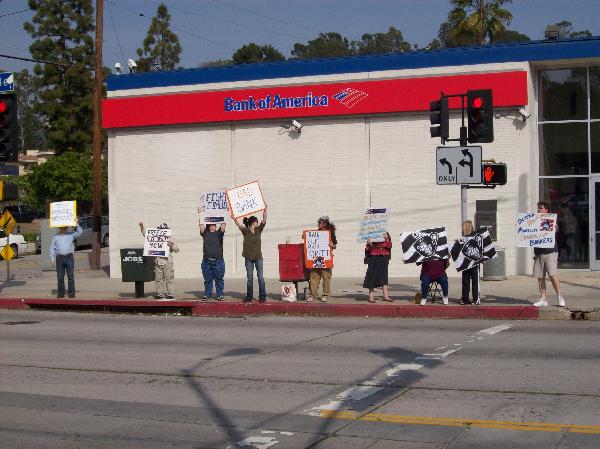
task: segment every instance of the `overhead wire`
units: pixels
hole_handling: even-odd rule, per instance
[[[122,59],[124,62],[126,58],[125,58],[123,50],[120,42],[119,35],[119,34],[115,25],[110,7],[107,8],[107,9],[109,13],[110,20],[112,24],[113,29],[115,33],[116,40],[121,54]]]
[[[22,9],[24,10],[15,11],[10,13],[1,14],[0,17],[1,18],[5,17],[22,13],[30,11],[32,11],[32,9],[30,8],[26,9]]]

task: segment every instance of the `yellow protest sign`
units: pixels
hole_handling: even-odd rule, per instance
[[[8,261],[12,260],[14,256],[14,252],[10,245],[5,245],[3,249],[0,252],[0,256],[1,254],[4,259],[4,260]]]
[[[0,216],[0,229],[2,229],[5,233],[6,234],[10,234],[16,223],[16,221],[13,216],[12,216],[8,210],[5,210]]]

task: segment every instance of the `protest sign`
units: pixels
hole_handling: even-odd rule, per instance
[[[169,251],[168,242],[171,237],[171,228],[148,228],[145,233],[143,256],[169,257]]]
[[[555,238],[557,215],[549,213],[540,214],[536,213],[518,213],[516,228],[517,246],[521,247],[555,248]]]
[[[368,208],[364,213],[361,221],[361,225],[358,237],[358,242],[365,242],[370,239],[375,242],[380,242],[384,241],[384,235],[387,229],[389,209],[385,208]]]
[[[456,270],[460,272],[471,268],[492,259],[496,256],[496,250],[493,244],[492,239],[487,229],[481,229],[472,235],[464,237],[453,243],[450,253],[455,264]]]
[[[449,257],[447,242],[447,234],[444,227],[439,227],[412,232],[402,233],[400,237],[404,263],[413,263],[422,262],[428,259],[445,259]]]
[[[226,190],[227,199],[229,206],[229,210],[233,211],[234,218],[238,218],[250,215],[265,209],[265,202],[257,180],[253,182]]]
[[[63,201],[61,202],[56,202],[50,203],[50,227],[57,227],[76,226],[76,201]]]
[[[331,234],[329,230],[305,230],[303,233],[305,261],[305,265],[307,269],[316,268],[333,268],[333,256],[332,249]]]
[[[215,191],[210,191],[201,193],[200,205],[198,211],[200,214],[202,223],[207,224],[217,224],[224,223],[227,215],[228,207],[226,195],[224,190],[219,190]]]

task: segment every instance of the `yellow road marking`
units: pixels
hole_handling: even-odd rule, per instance
[[[440,418],[430,417],[408,416],[374,413],[369,413],[362,416],[353,412],[321,410],[320,417],[325,418],[364,421],[385,422],[389,423],[410,424],[441,426],[470,427],[489,428],[511,430],[533,431],[548,432],[567,432],[593,434],[600,434],[600,426],[547,423],[537,422],[519,422],[488,420],[481,420],[454,418]]]

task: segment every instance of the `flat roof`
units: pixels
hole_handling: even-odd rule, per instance
[[[474,47],[460,47],[430,51],[422,50],[399,53],[313,59],[291,60],[279,62],[246,64],[206,68],[200,68],[115,75],[108,76],[107,83],[109,91],[146,88],[255,80],[380,71],[511,62],[542,61],[600,57],[600,36],[585,38],[548,40]]]

